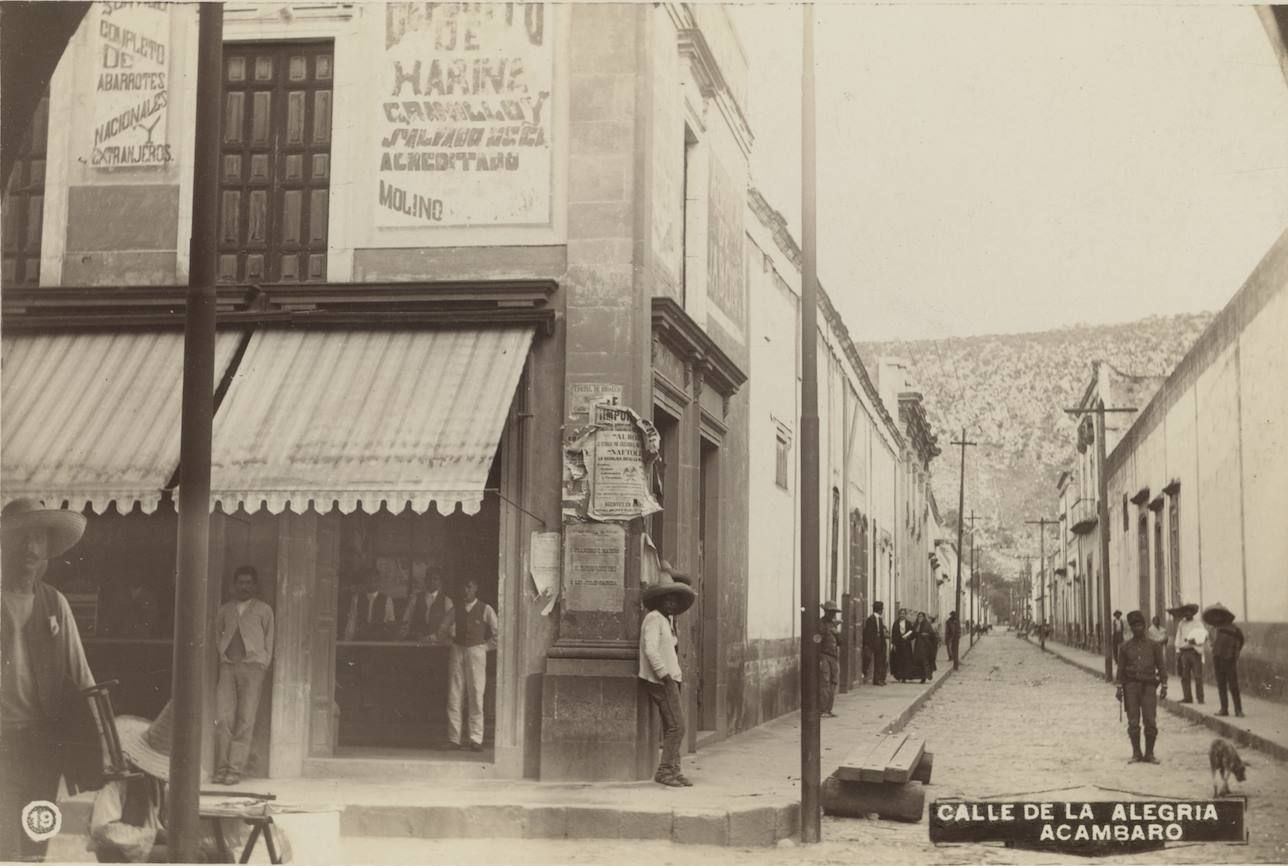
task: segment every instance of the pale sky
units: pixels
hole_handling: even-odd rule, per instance
[[[1067,324],[1118,322],[1159,314],[1221,309],[1288,223],[1288,88],[1261,21],[1250,6],[922,5],[821,5],[816,13],[820,276],[857,340],[913,339],[1040,330]],[[801,17],[799,5],[749,5],[731,11],[750,60],[750,120],[756,137],[751,180],[799,233]]]

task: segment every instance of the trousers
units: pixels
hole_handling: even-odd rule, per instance
[[[248,760],[266,669],[263,665],[243,662],[228,663],[223,661],[220,665],[216,691],[215,762],[217,772],[243,773]]]
[[[1221,711],[1228,711],[1228,698],[1227,691],[1233,698],[1233,702],[1236,713],[1242,712],[1241,699],[1237,666],[1237,659],[1229,659],[1215,658],[1214,663],[1214,673],[1219,696]]]
[[[464,703],[468,700],[469,726],[469,738],[472,743],[482,744],[484,737],[484,696],[486,688],[486,669],[487,645],[463,646],[453,643],[449,655],[448,738],[453,744],[461,745]]]
[[[1127,717],[1129,735],[1138,736],[1141,730],[1142,717],[1146,737],[1151,738],[1157,735],[1157,699],[1156,684],[1151,682],[1129,681],[1123,684],[1125,710]]]
[[[825,713],[832,713],[835,697],[839,683],[840,669],[839,660],[836,656],[820,655],[819,690],[819,711]]]
[[[1199,704],[1204,702],[1203,659],[1199,652],[1191,650],[1183,650],[1178,653],[1178,675],[1181,681],[1183,693],[1183,699],[1188,702],[1196,698]],[[1191,689],[1191,678],[1193,678],[1193,695]]]
[[[58,794],[61,765],[54,741],[42,728],[7,729],[0,733],[0,862],[17,861],[43,861],[48,842],[32,842],[23,829],[21,814],[26,803],[38,800],[53,802]]]
[[[657,708],[661,719],[662,731],[661,758],[657,772],[680,770],[681,746],[685,728],[685,722],[680,693],[680,684],[674,680],[662,683],[655,683],[644,680],[644,684],[652,705]]]
[[[873,684],[884,684],[887,676],[886,653],[879,650],[875,650],[865,645],[862,649],[862,661],[863,673],[866,678],[871,670],[869,682]]]

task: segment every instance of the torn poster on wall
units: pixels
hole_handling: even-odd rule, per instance
[[[587,406],[578,407],[578,414],[589,420],[589,424],[572,430],[564,444],[563,507],[565,523],[581,522],[588,519],[596,521],[626,521],[661,511],[661,506],[652,491],[653,466],[660,452],[660,437],[653,425],[632,410],[618,405],[619,395],[611,391],[598,393]]]

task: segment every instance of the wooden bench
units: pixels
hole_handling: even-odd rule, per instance
[[[925,795],[923,784],[929,784],[933,767],[933,754],[925,750],[925,738],[916,735],[898,733],[879,735],[863,742],[851,751],[822,786],[823,807],[826,814],[861,818],[874,812],[883,818],[919,822],[924,814]]]

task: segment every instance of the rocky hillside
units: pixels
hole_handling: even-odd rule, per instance
[[[858,350],[871,371],[876,372],[875,360],[885,354],[906,359],[925,397],[929,416],[944,452],[934,463],[934,490],[944,521],[955,527],[958,493],[960,449],[948,445],[966,427],[969,439],[982,444],[967,451],[965,511],[976,513],[977,541],[984,556],[980,568],[1009,578],[1017,573],[1025,554],[1037,555],[1037,528],[1024,525],[1024,520],[1055,515],[1055,485],[1061,470],[1072,465],[1074,423],[1062,410],[1077,403],[1090,380],[1092,360],[1103,359],[1127,374],[1168,375],[1212,319],[1211,313],[1147,318],[1133,323],[1098,326],[1077,325],[1047,332],[923,341],[861,344]]]

